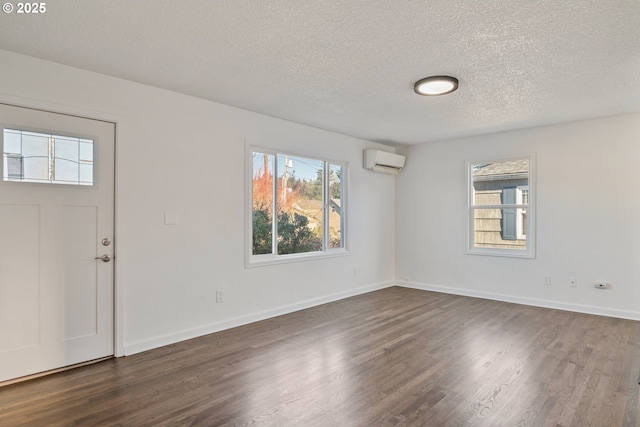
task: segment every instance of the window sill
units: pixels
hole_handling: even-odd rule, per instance
[[[350,256],[350,251],[343,249],[334,249],[329,251],[319,252],[315,252],[299,254],[275,255],[271,255],[251,256],[245,263],[245,268],[250,268],[282,264],[286,264],[296,262],[308,261],[322,259]]]
[[[491,256],[498,257],[519,258],[528,259],[535,259],[535,253],[531,250],[518,250],[510,249],[474,248],[475,249],[470,249],[465,252],[469,255]]]

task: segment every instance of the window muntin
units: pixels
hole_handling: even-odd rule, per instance
[[[250,223],[251,247],[248,251],[249,255],[249,264],[283,260],[305,256],[320,256],[345,252],[344,179],[346,167],[343,163],[257,149],[251,149],[251,219]]]
[[[3,132],[3,181],[30,182],[87,186],[93,185],[94,175],[93,167],[94,163],[94,141],[86,139],[5,128]]]
[[[469,181],[469,241],[468,252],[480,254],[525,257],[534,257],[533,219],[532,188],[533,182],[532,177],[534,160],[533,156],[512,159],[467,162],[467,170]]]

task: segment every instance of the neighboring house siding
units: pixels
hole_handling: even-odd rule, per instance
[[[504,235],[502,227],[503,221],[503,210],[499,209],[476,209],[474,219],[475,241],[477,247],[513,249],[523,249],[526,245],[526,240],[522,239],[511,239],[507,240],[503,239]],[[511,188],[528,184],[526,179],[506,179],[496,181],[476,182],[475,203],[481,205],[498,205],[502,203],[503,197],[502,193],[504,188]]]

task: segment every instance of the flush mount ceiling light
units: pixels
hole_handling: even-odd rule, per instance
[[[432,76],[430,77],[424,78],[416,82],[414,86],[414,90],[418,95],[432,96],[441,95],[453,92],[458,88],[458,81],[456,78],[449,76]]]

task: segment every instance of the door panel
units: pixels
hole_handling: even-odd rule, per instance
[[[2,173],[0,183],[0,382],[107,356],[113,355],[113,295],[114,259],[113,245],[103,246],[102,238],[114,239],[114,163],[115,127],[112,123],[0,104],[0,120],[3,154]],[[108,263],[95,258],[107,253],[111,259]]]
[[[96,272],[97,263],[93,256],[97,243],[96,232],[98,216],[98,209],[94,206],[63,206],[62,213],[65,224],[64,229],[68,231],[64,234],[64,257],[65,275],[69,278],[66,282],[64,307],[73,307],[73,310],[65,310],[65,340],[77,339],[97,334],[98,312],[95,304],[97,300],[98,284]]]
[[[39,336],[40,313],[39,308],[39,266],[33,262],[34,254],[39,254],[39,234],[40,212],[38,205],[18,205],[0,204],[0,234],[3,243],[0,245],[0,281],[2,292],[0,296],[0,325],[22,325],[18,327],[0,327],[0,353],[23,349],[38,346],[40,341]],[[11,260],[14,262],[5,262],[1,260]]]

